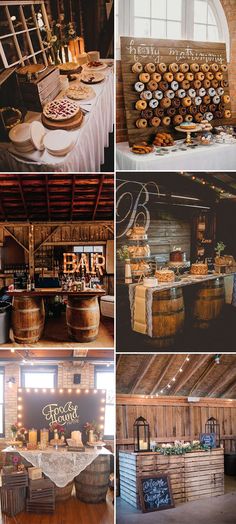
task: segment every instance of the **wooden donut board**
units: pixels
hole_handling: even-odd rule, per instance
[[[42,113],[42,123],[47,129],[54,130],[60,129],[67,130],[73,130],[77,128],[81,127],[84,117],[82,113],[78,112],[75,116],[67,120],[61,121],[54,121],[47,118]]]
[[[150,127],[139,129],[135,126],[136,121],[140,116],[140,111],[135,110],[135,103],[139,99],[139,95],[134,89],[134,85],[138,80],[138,73],[133,73],[131,67],[136,62],[140,62],[144,64],[151,62],[157,64],[162,62],[168,65],[175,62],[179,64],[184,63],[190,64],[195,63],[202,64],[206,63],[210,64],[215,62],[219,64],[227,63],[226,46],[224,43],[219,43],[188,41],[181,40],[175,41],[163,39],[159,40],[148,38],[121,37],[121,60],[122,78],[126,117],[129,145],[132,146],[135,142],[143,140],[148,140],[158,132],[165,132],[170,133],[176,136],[177,134],[172,123],[168,126]],[[232,119],[215,119],[211,121],[212,126],[230,124]],[[224,80],[228,80],[228,71],[224,74]],[[229,94],[228,86],[225,90],[225,94]],[[230,103],[226,109],[231,109]],[[165,116],[167,114],[165,109]]]

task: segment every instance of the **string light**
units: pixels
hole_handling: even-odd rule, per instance
[[[178,370],[172,378],[172,379],[168,381],[167,385],[163,387],[162,388],[159,392],[156,392],[156,397],[160,396],[159,395],[159,393],[162,394],[167,390],[170,390],[174,382],[175,384],[178,373],[182,373],[183,372],[183,368],[185,364],[190,361],[190,358],[188,354],[184,360],[183,364],[180,366]],[[150,395],[150,398],[153,398],[153,395]],[[148,398],[148,396],[145,397]]]

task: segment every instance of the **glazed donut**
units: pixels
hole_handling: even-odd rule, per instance
[[[204,87],[201,87],[199,90],[198,95],[202,97],[204,97],[206,95],[206,91]]]
[[[166,91],[165,96],[168,96],[166,97],[172,100],[174,98],[175,94],[173,90],[170,89]]]
[[[222,72],[226,72],[228,69],[228,68],[227,64],[222,64],[221,63],[220,68]]]
[[[174,78],[173,73],[169,72],[167,72],[163,74],[163,77],[164,81],[169,82],[167,83],[171,83],[172,82]]]
[[[190,97],[186,97],[182,99],[182,103],[184,107],[190,107],[192,103],[192,101]]]
[[[179,108],[179,114],[183,116],[185,116],[187,113],[187,108],[182,106]]]
[[[144,83],[140,82],[136,82],[134,86],[135,90],[136,91],[140,93],[141,92],[145,89],[145,87]]]
[[[232,114],[231,116],[231,111],[228,109],[224,111],[224,117],[227,118],[231,118]]]
[[[211,81],[212,81],[214,77],[213,73],[209,71],[209,72],[206,73],[206,78]]]
[[[159,89],[163,90],[161,91],[166,91],[169,87],[168,82],[164,81],[161,81],[159,84]]]
[[[209,95],[205,95],[203,98],[203,101],[205,105],[209,105],[211,101],[211,97]]]
[[[177,73],[179,71],[179,67],[177,63],[173,63],[169,65],[169,71],[173,73]]]
[[[217,105],[220,103],[220,97],[217,93],[213,98],[213,103]]]
[[[135,73],[141,73],[143,70],[143,66],[140,62],[136,62],[136,63],[132,65],[132,72]]]
[[[205,112],[204,118],[210,122],[212,119],[213,121],[213,114],[211,112],[207,112],[206,114]]]
[[[220,111],[216,111],[215,114],[215,118],[218,119],[222,119],[224,115],[224,113]]]
[[[185,76],[186,80],[190,81],[190,82],[194,80],[194,74],[192,72],[188,72]]]
[[[159,127],[161,123],[161,119],[158,117],[154,117],[150,119],[149,124],[150,126],[155,127]]]
[[[224,89],[222,87],[218,87],[217,92],[218,95],[221,96],[224,94]]]
[[[190,114],[194,116],[196,113],[197,115],[198,110],[196,106],[195,105],[191,105],[193,106],[190,106],[189,110]]]
[[[162,91],[158,90],[157,90],[153,92],[153,97],[158,100],[161,100],[163,97],[164,96]]]
[[[140,95],[140,98],[143,100],[150,100],[152,97],[152,92],[148,90],[143,91]]]
[[[194,63],[190,65],[190,70],[194,73],[198,72],[200,68],[198,64]]]
[[[214,88],[210,87],[212,88],[209,88],[208,93],[210,97],[211,97],[215,96],[216,92]]]
[[[162,77],[160,73],[155,73],[157,72],[151,74],[151,80],[152,80],[158,83],[161,81]]]
[[[200,65],[200,70],[204,73],[208,72],[210,69],[210,68],[209,64],[204,64]]]
[[[211,83],[209,79],[205,79],[203,82],[203,85],[205,89],[208,89],[211,85]]]
[[[171,107],[167,109],[167,112],[168,116],[173,117],[176,113],[176,109],[173,107]]]
[[[154,115],[159,117],[163,117],[165,113],[164,110],[165,109],[160,108],[156,108],[154,111]]]
[[[200,80],[202,82],[204,80],[205,76],[203,72],[197,72],[195,75],[195,79],[198,80]]]
[[[179,83],[178,82],[174,80],[171,84],[171,89],[175,91],[177,91],[179,88]]]
[[[136,122],[136,127],[139,128],[146,128],[148,123],[146,119],[142,118],[139,118]]]
[[[184,74],[181,72],[179,72],[175,74],[174,77],[177,82],[182,82],[184,79]]]
[[[209,107],[209,111],[213,113],[215,113],[215,112],[217,108],[218,107],[214,104],[210,104]]]
[[[195,102],[196,106],[200,106],[202,102],[202,98],[199,96],[198,95],[195,99]]]
[[[138,100],[135,105],[135,107],[138,111],[142,111],[146,109],[147,105],[147,102],[144,100]]]
[[[188,90],[190,87],[190,82],[188,80],[184,80],[184,81],[180,83],[180,87],[185,90]]]
[[[224,104],[220,103],[219,105],[219,109],[220,111],[224,111],[226,108]]]
[[[192,122],[193,120],[193,116],[189,114],[187,116],[186,114],[185,121],[188,122]]]
[[[167,65],[165,63],[161,63],[157,65],[158,70],[162,73],[165,73],[167,70]]]
[[[181,104],[180,99],[178,98],[174,98],[172,101],[172,106],[175,108],[179,108]]]
[[[177,96],[180,98],[184,98],[186,95],[186,93],[184,89],[179,89],[177,92]]]
[[[171,118],[169,116],[165,116],[164,118],[163,116],[162,123],[164,126],[169,126],[171,122]]]
[[[223,73],[221,71],[217,71],[219,72],[216,72],[215,76],[216,80],[221,81],[223,78]]]
[[[140,82],[146,83],[150,81],[150,74],[148,73],[141,73],[140,75],[139,73],[139,78]]]
[[[159,103],[159,101],[155,99],[151,99],[149,102],[149,107],[152,109],[156,109],[154,108],[158,107]]]
[[[173,122],[175,126],[176,126],[180,125],[183,121],[183,117],[180,115],[176,115],[175,117],[174,115]]]
[[[153,63],[147,63],[149,64],[145,64],[144,69],[147,73],[154,73],[156,69],[155,64]]]
[[[192,88],[191,87],[188,91],[187,95],[188,93],[188,97],[189,95],[191,98],[195,98],[196,96],[196,91]]]
[[[211,83],[211,86],[216,89],[219,85],[219,82],[215,79],[213,79]]]
[[[223,95],[222,99],[224,104],[229,104],[230,102],[230,96],[228,95]]]
[[[197,113],[195,116],[195,117],[196,122],[200,122],[199,123],[203,120],[203,116],[202,113]]]
[[[219,66],[215,63],[214,63],[210,65],[210,70],[214,72],[217,72],[219,70]]]
[[[194,80],[193,85],[195,89],[200,89],[202,84],[201,85],[201,81],[199,80]]]
[[[207,106],[203,104],[201,104],[199,108],[200,112],[204,114],[207,110]]]
[[[229,87],[229,83],[228,80],[223,80],[222,83],[222,87],[227,88]]]
[[[148,108],[149,109],[144,109],[146,110],[142,111],[140,115],[142,119],[147,119],[147,120],[153,117],[153,112],[152,110]]]
[[[187,63],[183,63],[181,64],[180,64],[179,68],[180,72],[185,73],[187,73],[189,70],[189,65]]]
[[[152,80],[150,80],[147,84],[147,89],[151,91],[156,91],[158,87],[158,86],[157,82],[156,82]]]
[[[170,107],[171,105],[171,100],[169,98],[165,97],[160,101],[160,105],[163,109],[164,107],[165,109]]]

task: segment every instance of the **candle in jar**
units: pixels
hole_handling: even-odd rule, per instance
[[[36,431],[33,427],[30,431],[29,429],[29,443],[36,445],[37,445],[37,429]]]
[[[40,430],[40,442],[46,444],[49,442],[49,430],[45,428],[44,428]]]

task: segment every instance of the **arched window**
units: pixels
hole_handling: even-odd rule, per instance
[[[226,17],[222,6],[220,0],[118,0],[116,3],[116,25],[117,47],[119,53],[120,41],[120,36],[149,37],[159,39],[163,38],[176,40],[181,39],[186,40],[225,42],[227,46],[227,54],[229,59],[229,32]]]

